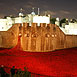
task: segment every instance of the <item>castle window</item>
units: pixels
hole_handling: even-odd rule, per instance
[[[32,37],[37,37],[37,34],[32,34]]]
[[[57,37],[57,35],[53,35],[52,33],[52,37]]]
[[[55,35],[52,35],[52,37],[55,37]]]
[[[21,32],[20,34],[19,32],[19,36],[22,36]]]
[[[55,37],[57,36],[56,34]]]
[[[26,34],[23,36],[28,37],[29,37],[29,34]]]
[[[45,37],[50,37],[50,34],[46,34]]]

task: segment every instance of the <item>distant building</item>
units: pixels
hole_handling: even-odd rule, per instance
[[[77,23],[73,23],[69,22],[69,24],[67,24],[63,23],[62,26],[63,27],[60,27],[62,31],[66,34],[73,35],[77,35]]]
[[[6,31],[11,27],[12,27],[13,24],[18,23],[29,23],[30,27],[32,23],[37,23],[39,27],[40,23],[45,23],[49,24],[50,22],[50,16],[48,15],[49,16],[44,16],[36,15],[34,11],[30,14],[25,15],[21,12],[20,11],[19,16],[15,17],[10,17],[10,16],[3,19],[0,19],[0,31]]]

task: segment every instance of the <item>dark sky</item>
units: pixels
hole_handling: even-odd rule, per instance
[[[35,11],[37,14],[37,8],[39,7],[40,8],[40,12],[41,14],[45,12],[45,11],[51,14],[53,18],[54,17],[67,18],[77,18],[77,0],[0,0],[0,17],[2,17],[6,15],[6,16],[11,15],[17,15],[20,10],[20,8],[23,8],[24,9],[23,13],[26,14],[33,12],[32,11],[32,7],[35,7]]]

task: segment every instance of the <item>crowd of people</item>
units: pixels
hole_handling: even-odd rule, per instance
[[[0,77],[31,77],[31,73],[25,68],[27,67],[24,67],[24,71],[23,71],[20,69],[15,69],[15,66],[13,66],[10,70],[10,74],[8,74],[6,73],[3,65],[1,65],[0,70]]]

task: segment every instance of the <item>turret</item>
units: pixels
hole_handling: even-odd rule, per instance
[[[24,16],[23,12],[22,14],[23,10],[21,7],[20,11],[19,16],[20,17]]]

